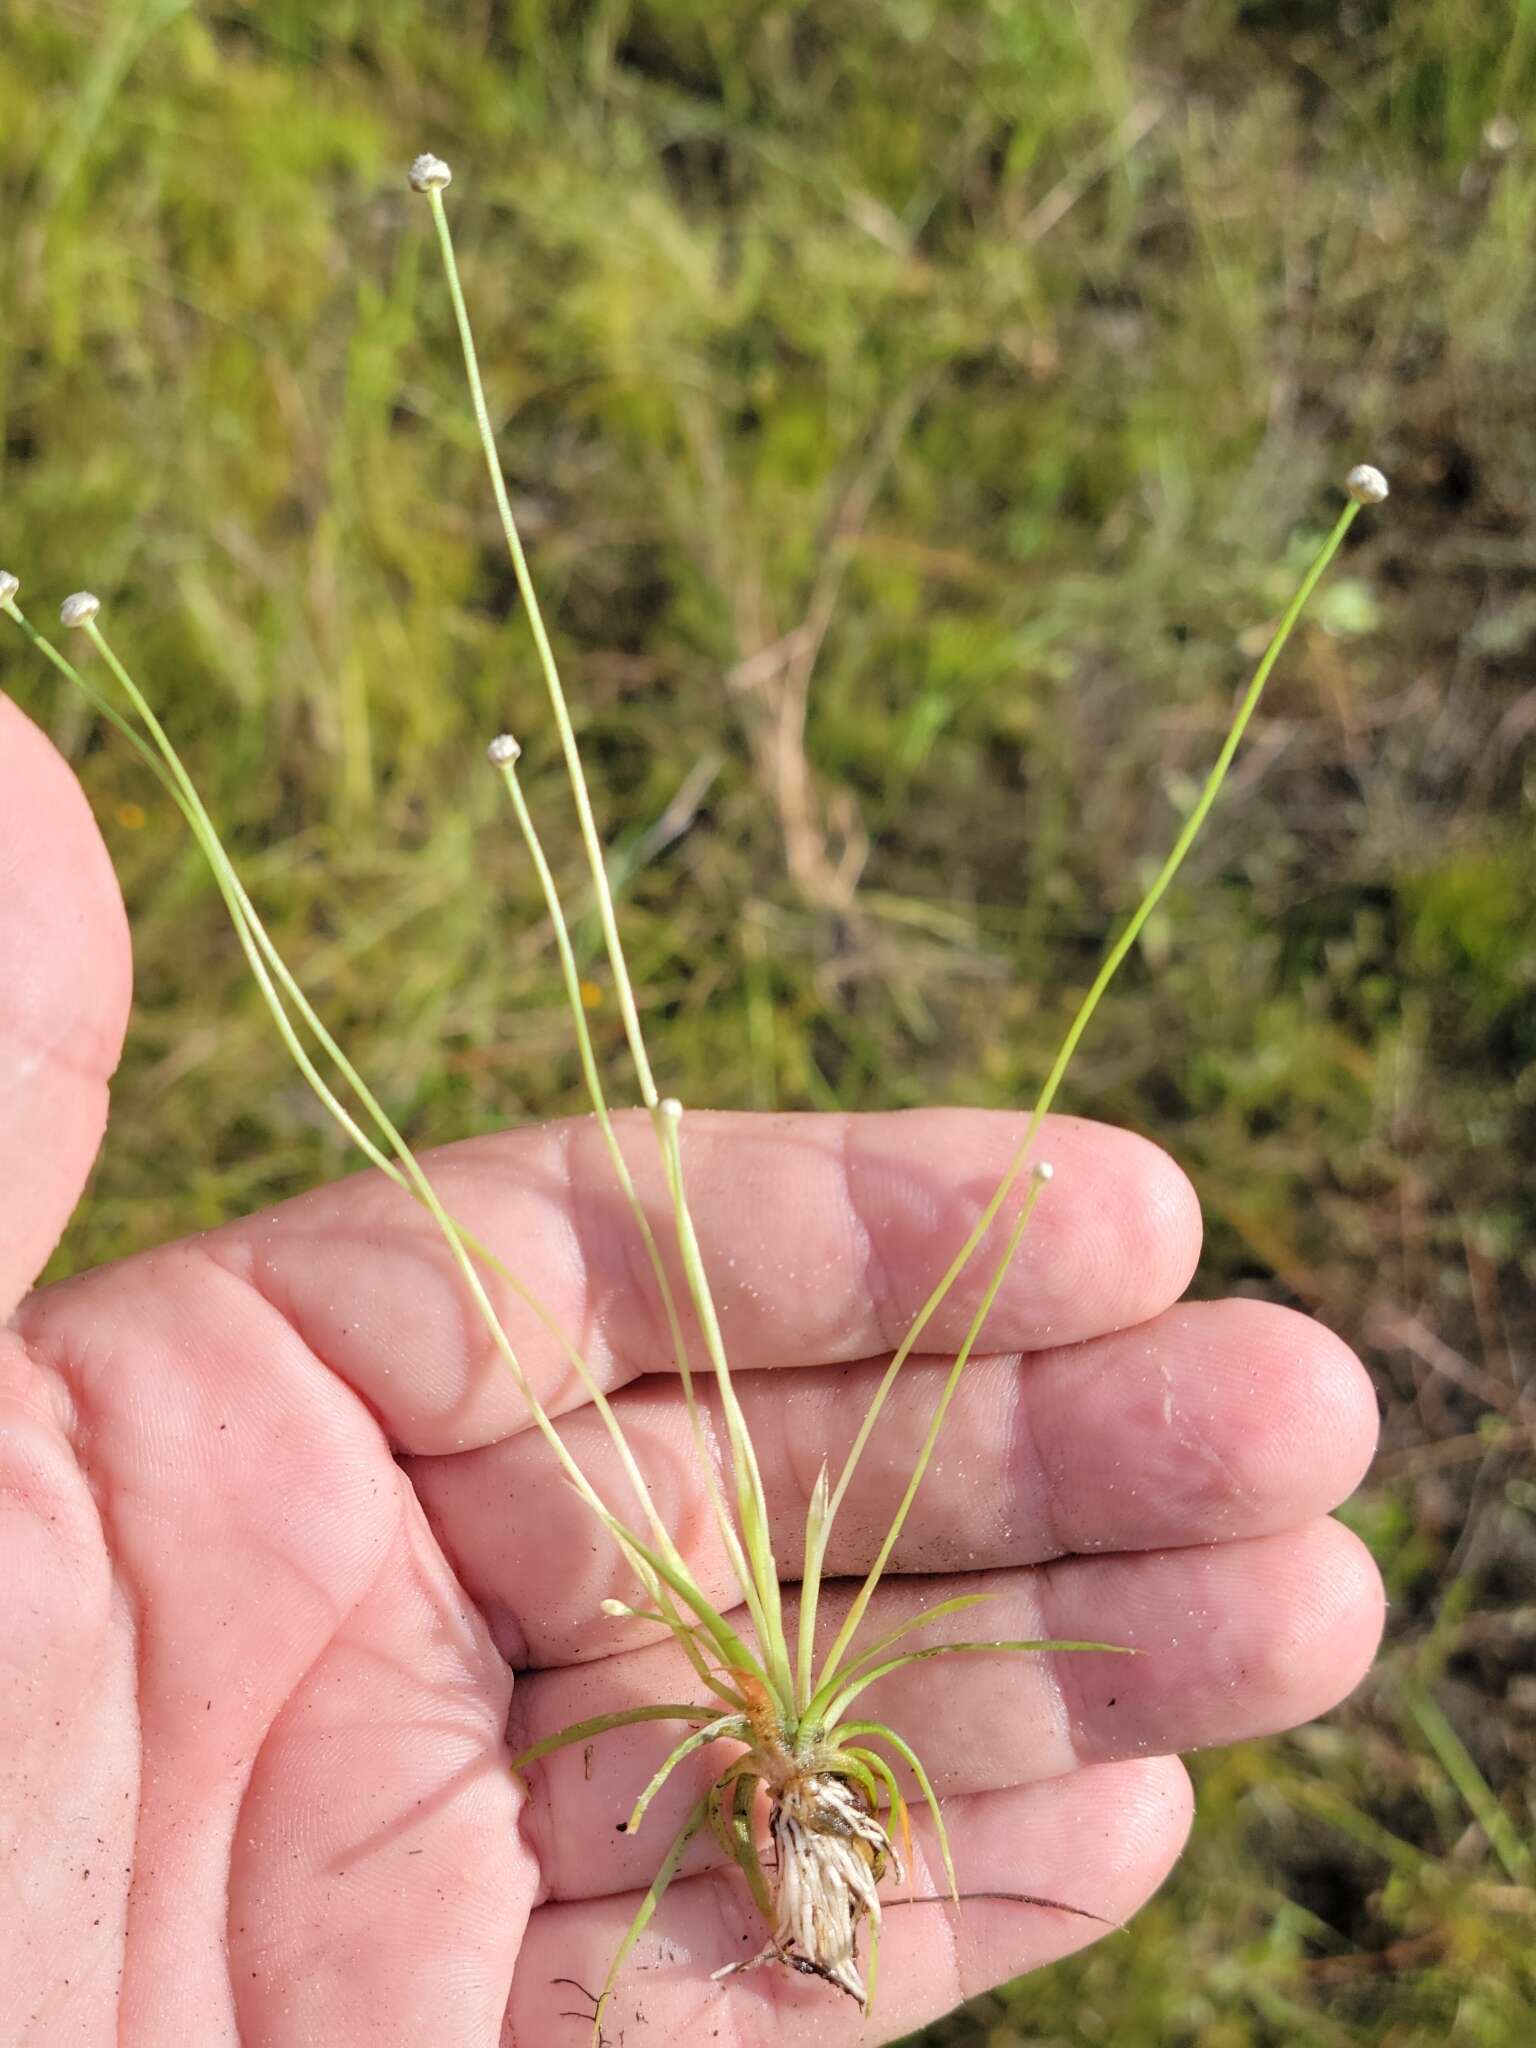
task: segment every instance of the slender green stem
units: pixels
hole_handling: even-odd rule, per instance
[[[1301,580],[1255,670],[1200,794],[1159,870],[1108,953],[1068,1027],[1007,1168],[972,1229],[918,1313],[876,1389],[833,1492],[821,1542],[822,1551],[868,1441],[899,1374],[926,1327],[985,1238],[1016,1183],[1083,1036],[1104,995],[1184,861],[1219,794],[1272,671],[1313,593],[1361,508],[1353,500],[1345,505]],[[988,1294],[989,1306],[1022,1233],[1016,1228]],[[805,1591],[814,1602],[819,1588],[820,1556],[807,1564]],[[897,1513],[903,1520],[910,1503],[910,1493]],[[947,1385],[943,1400],[946,1407],[953,1388]]]
[[[771,1544],[766,1494],[754,1444],[729,1370],[724,1342],[683,1182],[678,1124],[681,1119],[662,1104],[661,1129],[664,1162],[674,1198],[679,1249],[715,1372],[737,1479],[737,1502],[742,1536],[766,1622],[760,1637],[766,1670],[786,1715],[793,1711],[794,1687],[783,1627],[781,1581]]]
[[[186,817],[223,896],[250,969],[291,1054],[329,1111],[376,1166],[397,1182],[419,1190],[428,1184],[408,1145],[310,1006],[260,921],[177,750],[147,700],[94,621],[84,627],[152,737],[159,761],[141,737],[35,629],[11,609],[35,644],[103,710],[154,766]],[[268,966],[276,973],[331,1057],[401,1161],[400,1166],[382,1152],[330,1090],[293,1028]],[[427,1204],[446,1236],[463,1250],[471,1239],[431,1201]],[[515,1360],[512,1368],[535,1416],[543,1413]],[[594,1388],[591,1374],[572,1344],[570,1355]],[[511,1274],[506,1275],[533,1305],[534,1299]],[[501,1325],[486,1301],[490,1322],[499,1333]],[[637,1490],[645,1500],[645,1488],[636,1469]],[[490,1262],[492,1256],[476,1243],[475,1250]],[[545,1309],[550,1327],[559,1327]]]
[[[712,1607],[687,1575],[680,1572],[661,1554],[653,1551],[632,1533],[623,1531],[608,1512],[599,1506],[598,1512],[604,1523],[693,1609],[716,1644],[730,1674],[769,1683],[768,1674],[723,1616]]]
[[[1045,1184],[1038,1169],[1010,1235],[1007,1253],[994,1272],[980,1300],[946,1380],[908,1484],[873,1563],[854,1600],[822,1668],[818,1682],[818,1698],[823,1696],[856,1634],[887,1565],[928,1468],[951,1403],[986,1318],[992,1307],[1013,1253],[1028,1226]]]
[[[534,642],[569,779],[627,1040],[659,1145],[667,1151],[667,1126],[647,1053],[581,757],[561,678],[508,494],[492,428],[474,338],[441,189],[427,191],[455,320],[475,421],[499,519]],[[786,1713],[793,1710],[793,1685],[782,1635],[778,1573],[767,1538],[768,1510],[749,1437],[745,1437],[707,1275],[698,1258],[684,1184],[674,1146],[671,1188],[687,1279],[720,1390],[740,1495],[751,1492],[751,1503],[742,1516],[742,1538],[767,1634],[759,1633],[764,1661]],[[664,1287],[664,1272],[658,1260],[655,1270]]]
[[[440,189],[427,193],[459,337],[474,417],[501,527],[534,643],[567,769],[625,1029],[646,1106],[654,1109],[659,1096],[640,1028],[638,1011],[622,948],[606,864],[564,689],[508,494],[490,418],[470,318],[461,283],[452,235]]]
[[[657,1279],[699,1461],[718,1528],[762,1642],[767,1628],[760,1600],[719,1484],[672,1288],[654,1235],[614,1129],[580,990],[580,976],[561,899],[513,760],[498,764],[524,843],[538,880],[552,928],[587,1090],[614,1172],[639,1229],[650,1266]]]
[[[193,825],[193,816],[168,770],[143,736],[119,710],[44,636],[36,630],[12,598],[0,603],[0,609],[17,624],[34,647],[83,695],[97,715],[107,720],[134,748],[182,812],[189,825]]]

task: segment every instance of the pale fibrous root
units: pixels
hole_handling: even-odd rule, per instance
[[[771,1891],[775,1917],[771,1938],[755,1956],[712,1973],[717,1980],[770,1963],[779,1963],[837,1986],[865,2008],[866,1988],[856,1955],[859,1932],[866,1920],[875,1936],[881,1925],[880,1883],[887,1874],[900,1883],[904,1874],[900,1854],[859,1787],[833,1772],[801,1772],[771,1798],[768,1827],[777,1862]]]

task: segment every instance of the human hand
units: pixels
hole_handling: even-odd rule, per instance
[[[595,1990],[678,1817],[716,1766],[679,1769],[636,1838],[614,1829],[677,1731],[651,1723],[548,1758],[524,1796],[506,1766],[514,1750],[570,1722],[637,1702],[694,1696],[678,1652],[597,1608],[634,1582],[533,1433],[426,1217],[373,1174],[29,1297],[0,1341],[0,1839],[7,1873],[0,2039],[8,2043],[398,2043],[466,2048],[582,2041],[580,1984]],[[740,1879],[702,1837],[621,1980],[608,2031],[626,2043],[874,2044],[1096,1937],[1095,1922],[1001,1895],[1030,1893],[1122,1921],[1157,1887],[1183,1845],[1191,1796],[1175,1752],[1293,1725],[1329,1707],[1360,1678],[1378,1638],[1381,1592],[1366,1552],[1326,1514],[1358,1481],[1374,1443],[1375,1401],[1358,1363],[1317,1324],[1254,1301],[1177,1306],[1199,1248],[1194,1194],[1161,1152],[1122,1131],[1053,1118],[1044,1144],[1057,1176],[999,1299],[871,1618],[874,1626],[962,1588],[995,1594],[980,1629],[938,1626],[932,1636],[1089,1636],[1139,1647],[1145,1655],[939,1659],[886,1680],[868,1706],[913,1741],[939,1784],[967,1904],[890,1903],[875,2013],[780,1969],[710,1981],[762,1934]],[[847,1447],[875,1375],[1017,1142],[1017,1120],[962,1111],[879,1117],[688,1117],[683,1145],[693,1202],[790,1572],[815,1469]],[[33,727],[0,700],[0,1295],[14,1303],[61,1231],[96,1149],[128,1000],[128,939],[105,853],[69,771]],[[580,1120],[454,1146],[429,1162],[449,1209],[532,1284],[586,1348],[704,1592],[730,1599],[652,1291],[591,1124]],[[828,1571],[862,1569],[905,1482],[943,1369],[914,1359],[844,1510]],[[494,1290],[524,1363],[598,1487],[626,1507],[607,1443],[557,1349],[519,1303]],[[669,1213],[644,1127],[625,1140],[660,1238]],[[975,1297],[960,1286],[927,1333],[936,1350],[957,1341]],[[911,1890],[942,1891],[921,1824]]]

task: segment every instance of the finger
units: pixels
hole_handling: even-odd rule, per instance
[[[0,1322],[8,1315],[58,1241],[94,1161],[107,1115],[107,1081],[119,1057],[129,1002],[130,956],[124,912],[110,862],[82,793],[69,767],[41,732],[8,700],[0,697]]]
[[[1031,1357],[978,1359],[965,1375],[893,1563],[897,1571],[930,1572],[1027,1564],[1073,1552],[1134,1551],[1260,1535],[1327,1513],[1354,1491],[1373,1454],[1378,1413],[1370,1380],[1351,1352],[1317,1322],[1266,1303],[1182,1304],[1137,1328]],[[660,1637],[660,1629],[604,1618],[600,1601],[633,1596],[633,1575],[614,1545],[594,1540],[591,1512],[562,1479],[542,1442],[524,1434],[457,1456],[411,1461],[412,1478],[444,1545],[514,1665],[556,1665]],[[807,1498],[824,1457],[836,1477],[884,1366],[874,1362],[849,1367],[742,1375],[739,1391],[768,1489],[775,1554],[786,1577],[800,1572]],[[699,1588],[720,1608],[739,1599],[674,1383],[653,1377],[624,1390],[614,1403],[662,1517],[678,1538]],[[914,1359],[870,1444],[834,1529],[828,1573],[867,1570],[914,1469],[949,1363]],[[561,1433],[599,1492],[627,1517],[638,1512],[600,1418],[589,1408],[565,1418]]]
[[[1131,1917],[1161,1884],[1183,1848],[1193,1808],[1188,1779],[1176,1760],[1158,1759],[1098,1768],[1055,1783],[950,1801],[945,1811],[963,1899],[962,1907],[902,1902],[896,1893],[887,1907],[873,2017],[867,2023],[851,2000],[826,1985],[773,1965],[712,1983],[710,1972],[760,1949],[765,1933],[737,1872],[719,1872],[683,1879],[673,1886],[626,1964],[605,2020],[605,2035],[632,2048],[685,2041],[749,2040],[759,2048],[841,2048],[897,2039],[986,1989],[1084,1947],[1109,1931],[1075,1914],[975,1894],[1014,1891],[1081,1907],[1117,1924]],[[597,1988],[641,1899],[638,1889],[581,1903],[544,1905],[533,1914],[514,1983],[502,2048],[583,2043],[582,1999],[565,1979]],[[914,1890],[926,1898],[944,1891],[942,1868],[924,1822],[918,1819]]]
[[[383,1571],[291,1694],[262,1744],[245,1791],[231,1857],[227,1933],[230,1981],[241,2043],[488,2041],[505,2009],[512,1968],[533,1894],[535,1872],[516,1829],[516,1796],[502,1746],[508,1677],[415,1515],[404,1518]]]
[[[853,1718],[882,1721],[911,1742],[941,1792],[970,1793],[1065,1775],[1083,1764],[1184,1751],[1253,1737],[1308,1721],[1347,1695],[1368,1667],[1380,1634],[1383,1606],[1380,1580],[1365,1548],[1341,1525],[1324,1519],[1292,1534],[1142,1557],[1079,1558],[1049,1568],[900,1583],[880,1589],[863,1636],[870,1642],[921,1608],[968,1590],[990,1593],[988,1604],[943,1619],[899,1648],[976,1639],[1089,1639],[1136,1647],[1139,1656],[1094,1653],[959,1655],[915,1663],[861,1694]],[[614,1831],[681,1734],[676,1724],[643,1723],[553,1754],[535,1766],[526,1826],[540,1845],[545,1883],[557,1898],[647,1881],[663,1843],[730,1755],[726,1744],[701,1752],[672,1775],[635,1836]],[[566,1671],[534,1674],[520,1681],[514,1704],[514,1754],[579,1721],[629,1706],[700,1697],[675,1646],[664,1644]],[[829,1588],[823,1640],[846,1611],[849,1588]],[[715,1844],[701,1836],[684,1868],[703,1868],[720,1859]],[[579,1845],[599,1835],[608,1843],[600,1868]]]
[[[697,1115],[684,1120],[683,1160],[695,1218],[732,1362],[741,1369],[852,1361],[895,1346],[991,1195],[1025,1129],[1018,1116],[960,1110],[850,1116]],[[212,1234],[205,1247],[254,1283],[294,1324],[314,1351],[372,1405],[399,1448],[421,1452],[463,1449],[525,1428],[528,1416],[429,1218],[382,1176],[364,1175]],[[583,1119],[461,1144],[430,1157],[431,1177],[450,1211],[535,1289],[608,1387],[675,1363],[653,1278],[592,1120]],[[1057,1171],[985,1327],[986,1349],[999,1350],[1078,1340],[1155,1315],[1183,1292],[1198,1254],[1199,1212],[1188,1182],[1163,1152],[1129,1133],[1072,1119],[1050,1119],[1040,1138]],[[556,1339],[500,1282],[491,1288],[521,1359],[546,1406],[559,1413],[586,1398]],[[621,1119],[626,1154],[683,1303],[669,1202],[647,1119]],[[1000,1224],[930,1325],[924,1342],[937,1349],[958,1344],[1006,1237]],[[685,1315],[694,1360],[704,1357],[696,1329]]]

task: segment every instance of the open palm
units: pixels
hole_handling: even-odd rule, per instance
[[[27,1297],[0,1339],[0,1849],[5,1869],[0,2039],[3,2043],[572,2045],[661,1850],[717,1762],[679,1769],[636,1838],[615,1829],[677,1731],[650,1723],[550,1757],[523,1794],[508,1756],[567,1723],[633,1704],[697,1696],[673,1645],[598,1610],[635,1583],[533,1431],[425,1216],[369,1173],[246,1221]],[[1199,1248],[1194,1195],[1166,1157],[1128,1133],[1055,1118],[1045,1143],[1058,1177],[999,1301],[871,1620],[872,1633],[964,1586],[996,1602],[933,1635],[1101,1637],[1146,1655],[938,1660],[899,1672],[868,1701],[921,1751],[944,1800],[966,1906],[943,1905],[922,1829],[907,1890],[892,1894],[875,2012],[781,1969],[710,1980],[761,1941],[746,1889],[702,1837],[623,1977],[608,2029],[625,2043],[873,2044],[1104,1931],[1022,1893],[1123,1921],[1160,1882],[1183,1844],[1191,1802],[1176,1751],[1295,1724],[1336,1701],[1374,1650],[1381,1594],[1368,1557],[1328,1516],[1371,1454],[1375,1404],[1357,1362],[1318,1325],[1251,1301],[1177,1306]],[[991,1188],[1018,1135],[1013,1118],[936,1111],[879,1118],[711,1116],[684,1127],[693,1202],[791,1575],[809,1486],[847,1447],[878,1369]],[[108,861],[68,768],[17,711],[0,701],[0,1293],[13,1304],[57,1240],[95,1152],[127,1006],[128,940]],[[662,1510],[710,1599],[732,1602],[651,1284],[591,1124],[582,1120],[461,1144],[429,1162],[450,1210],[541,1292],[609,1388]],[[866,1567],[911,1467],[943,1368],[915,1359],[846,1504],[828,1571]],[[598,1487],[628,1510],[607,1441],[554,1343],[510,1296],[500,1304],[525,1363]],[[668,1211],[644,1127],[624,1138],[660,1237]],[[958,1341],[975,1298],[960,1287],[927,1333],[936,1351]]]

